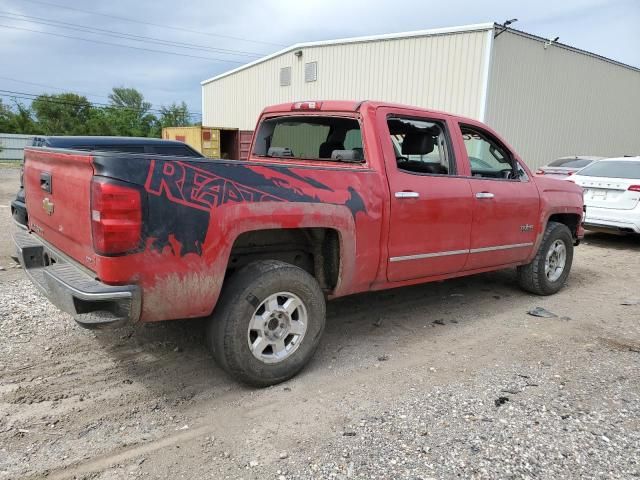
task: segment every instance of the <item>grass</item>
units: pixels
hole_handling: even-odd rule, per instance
[[[8,168],[19,169],[21,166],[21,161],[4,160],[0,160],[0,168]]]

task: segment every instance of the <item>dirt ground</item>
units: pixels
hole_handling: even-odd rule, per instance
[[[341,299],[329,304],[327,330],[313,362],[294,380],[260,391],[238,385],[216,366],[204,345],[204,321],[181,321],[103,332],[86,331],[53,307],[33,289],[20,269],[12,268],[8,201],[17,189],[18,170],[0,169],[0,266],[0,362],[0,479],[248,478],[633,478],[640,475],[640,305],[632,303],[640,298],[640,239],[591,234],[576,250],[573,270],[566,288],[555,296],[540,298],[518,290],[513,270]],[[526,314],[537,305],[557,314],[558,318],[538,318]]]

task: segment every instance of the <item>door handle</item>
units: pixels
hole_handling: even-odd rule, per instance
[[[41,189],[45,191],[45,192],[52,193],[52,177],[50,173],[46,172],[41,172],[40,177],[40,183]]]
[[[495,196],[493,193],[489,192],[479,192],[475,194],[475,197],[478,199],[491,199],[495,197]]]
[[[399,199],[414,198],[419,198],[419,195],[420,196],[418,192],[410,191],[402,191],[398,192],[395,192],[394,196]]]

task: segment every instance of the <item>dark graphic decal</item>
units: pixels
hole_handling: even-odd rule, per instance
[[[157,195],[166,195],[169,200],[208,212],[213,208],[228,202],[239,202],[284,201],[284,199],[221,177],[214,173],[203,170],[183,162],[161,162],[152,160],[148,178],[145,187],[148,192]]]
[[[330,187],[312,178],[299,175],[296,173],[291,171],[290,167],[282,167],[279,166],[275,167],[267,167],[278,173],[283,174],[295,179],[303,182],[313,187],[324,190],[333,191]]]
[[[366,213],[366,210],[363,199],[353,187],[347,187],[350,195],[349,199],[344,203],[350,210],[353,216],[355,217],[357,212],[362,212]]]
[[[334,203],[321,200],[318,196],[307,194],[304,190],[314,190],[327,193],[334,192],[331,188],[316,180],[298,175],[287,168],[216,162],[204,163],[152,160],[144,187],[149,194],[149,219],[146,234],[152,248],[161,251],[168,245],[176,256],[191,253],[201,254],[211,216],[215,214],[215,208],[227,203],[284,202],[299,202]],[[363,200],[353,187],[349,187],[349,197],[344,203],[355,216],[358,211],[366,212]]]

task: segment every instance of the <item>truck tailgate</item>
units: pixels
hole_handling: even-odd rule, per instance
[[[75,153],[44,151],[37,149],[25,149],[25,159],[24,178],[26,202],[29,219],[29,229],[51,245],[92,270],[93,252],[90,215],[90,193],[93,170],[91,155]]]

